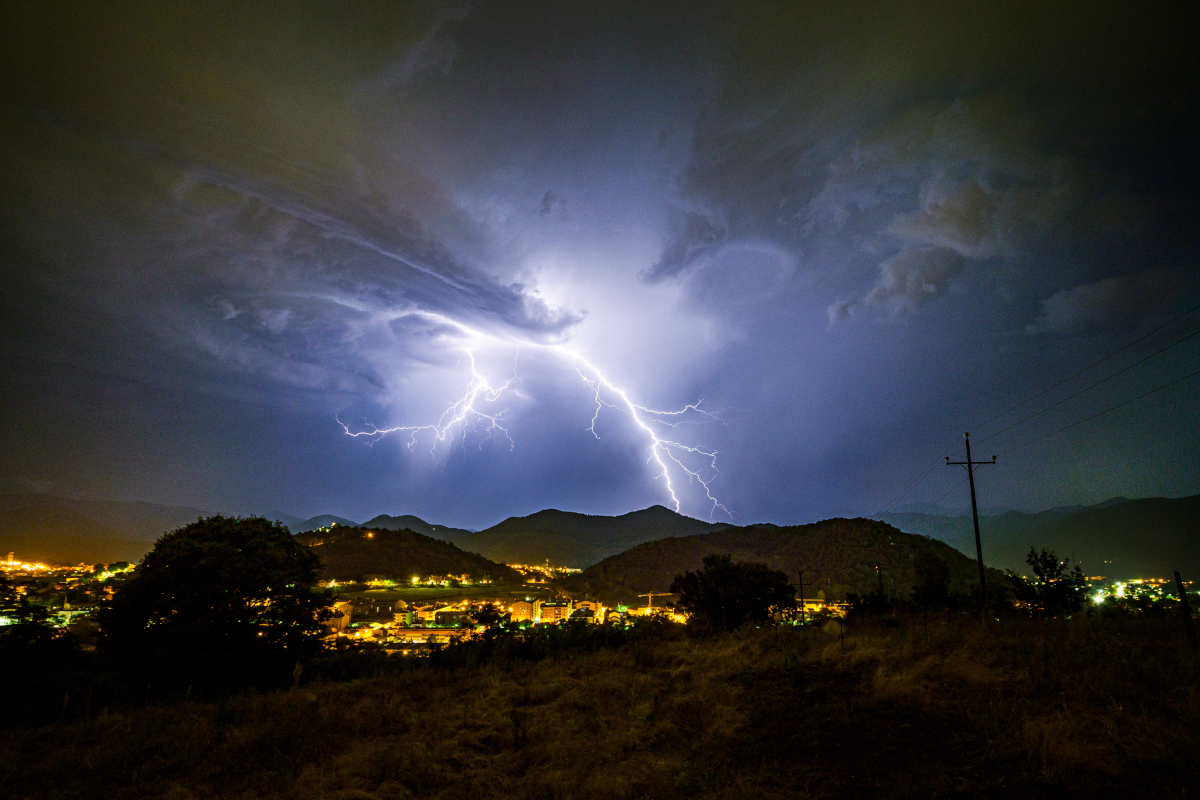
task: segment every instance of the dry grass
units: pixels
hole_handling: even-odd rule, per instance
[[[0,736],[0,793],[15,797],[170,798],[540,798],[934,796],[1006,796],[1079,795],[1108,790],[1165,797],[1193,796],[1200,786],[1194,761],[1200,705],[1196,669],[1175,626],[1153,621],[1012,621],[988,625],[957,619],[898,629],[855,629],[843,643],[813,630],[763,630],[704,640],[669,638],[535,662],[502,662],[467,668],[412,671],[207,704],[156,707]]]

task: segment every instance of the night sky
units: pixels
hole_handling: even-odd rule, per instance
[[[690,469],[738,523],[874,513],[893,503],[967,504],[962,470],[938,466],[898,500],[900,493],[972,432],[976,456],[1001,456],[979,479],[981,505],[1036,509],[1108,498],[1200,493],[1200,375],[1199,335],[991,439],[984,438],[1200,330],[1200,286],[1200,92],[1196,21],[1153,3],[519,3],[5,3],[0,20],[0,398],[0,490],[175,503],[239,513],[415,514],[440,523],[476,528],[548,507],[609,515],[670,501],[663,463],[683,514],[727,521]],[[990,419],[1142,336],[1132,347],[999,419]],[[1183,377],[1175,385],[1010,453],[1012,449]]]

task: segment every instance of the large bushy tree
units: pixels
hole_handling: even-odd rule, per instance
[[[1026,560],[1036,576],[1031,581],[1009,570],[1007,574],[1017,599],[1025,603],[1034,610],[1052,615],[1080,610],[1085,600],[1087,581],[1078,564],[1069,570],[1065,561],[1059,561],[1054,552],[1043,549],[1040,553],[1032,546]]]
[[[297,665],[321,650],[322,623],[328,616],[329,595],[317,587],[320,571],[319,558],[292,537],[286,527],[262,518],[230,518],[216,514],[162,536],[101,616],[101,647],[131,669],[161,683],[195,682],[197,688],[276,683],[287,678]]]
[[[774,611],[795,606],[795,589],[789,585],[786,573],[773,570],[763,563],[734,562],[729,555],[712,555],[704,557],[702,570],[676,575],[668,591],[680,596],[675,607],[690,614],[696,624],[718,630],[733,630],[746,623],[766,621]]]

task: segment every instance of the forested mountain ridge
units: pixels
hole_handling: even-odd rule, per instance
[[[342,581],[361,581],[373,576],[405,582],[413,576],[446,575],[469,575],[473,580],[520,581],[523,577],[513,569],[489,560],[478,554],[464,551],[453,544],[409,530],[370,529],[363,527],[339,526],[328,531],[318,531],[295,534],[296,540],[313,549],[322,560],[324,578]]]
[[[585,567],[641,543],[664,538],[696,535],[731,527],[724,523],[710,523],[684,516],[657,504],[649,508],[614,517],[584,514],[548,509],[523,517],[511,517],[492,527],[457,539],[459,546],[505,563],[542,563],[548,560],[555,566]]]
[[[747,526],[687,537],[674,537],[642,544],[620,554],[605,559],[562,583],[564,589],[574,594],[593,596],[605,601],[641,606],[640,594],[666,591],[675,575],[700,568],[703,557],[713,553],[731,555],[735,560],[766,563],[769,567],[784,571],[792,581],[803,569],[806,596],[840,600],[849,592],[864,594],[878,587],[879,577],[874,565],[880,564],[885,593],[906,596],[916,583],[915,562],[920,553],[933,553],[950,567],[952,591],[972,592],[978,584],[977,564],[944,542],[903,532],[878,520],[837,518],[802,526]],[[1002,581],[1002,572],[989,570],[989,583]]]
[[[360,527],[369,528],[382,528],[392,530],[409,530],[448,542],[457,543],[463,538],[473,533],[469,530],[434,524],[410,514],[395,516],[381,514],[363,523]]]

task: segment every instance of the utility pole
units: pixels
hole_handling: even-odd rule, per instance
[[[805,624],[806,621],[803,589],[804,585],[811,585],[811,583],[807,584],[803,581],[803,570],[798,571],[798,579],[797,583],[792,585],[797,587],[799,591],[800,606],[801,614],[801,625]]]
[[[1187,632],[1191,651],[1194,659],[1197,651],[1197,634],[1195,625],[1193,619],[1190,605],[1185,588],[1184,584],[1178,571],[1174,571],[1174,576]]]
[[[986,465],[993,465],[997,462],[994,454],[990,462],[973,462],[971,458],[969,432],[964,434],[967,460],[963,462],[951,462],[948,456],[944,457],[947,465],[961,465],[965,467],[968,473],[974,530],[981,594],[981,608],[987,608],[987,591],[984,565],[983,561],[975,490],[973,476],[976,467]]]

